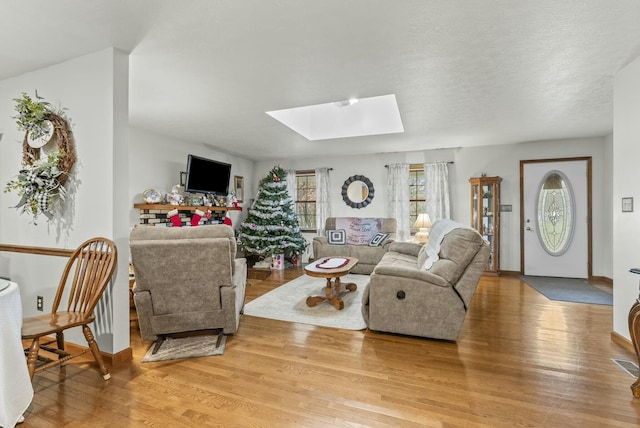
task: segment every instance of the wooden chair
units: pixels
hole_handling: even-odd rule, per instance
[[[52,366],[61,364],[72,358],[82,355],[90,350],[105,381],[111,378],[89,325],[95,318],[93,311],[110,281],[117,263],[117,250],[113,242],[105,238],[92,238],[80,245],[70,257],[63,272],[52,307],[51,314],[23,319],[22,340],[32,340],[30,347],[25,349],[29,374],[32,380],[35,372],[40,371]],[[90,347],[74,354],[65,351],[64,330],[80,326]],[[58,311],[67,283],[70,287],[66,311]],[[41,349],[57,355],[57,359],[48,358],[39,354]],[[51,339],[54,333],[56,338],[41,344],[40,338]],[[37,360],[44,361],[44,364],[36,366]],[[50,347],[54,342],[57,347]]]

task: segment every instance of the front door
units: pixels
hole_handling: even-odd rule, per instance
[[[522,254],[525,275],[577,278],[588,278],[590,274],[590,226],[589,222],[590,164],[591,158],[580,158],[545,161],[521,161]]]

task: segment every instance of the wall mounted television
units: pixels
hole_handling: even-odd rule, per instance
[[[230,164],[209,159],[189,154],[187,161],[187,167],[185,185],[185,191],[193,193],[214,193],[220,195],[227,195],[229,188],[231,168]]]

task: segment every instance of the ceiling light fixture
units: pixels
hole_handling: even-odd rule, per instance
[[[349,99],[340,101],[333,103],[338,107],[345,107],[353,105],[357,103],[358,103],[359,100],[356,98],[351,98]]]

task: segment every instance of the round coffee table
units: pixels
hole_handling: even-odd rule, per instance
[[[357,285],[354,283],[342,283],[339,278],[345,275],[358,263],[358,258],[346,257],[330,257],[320,259],[306,266],[305,269],[306,274],[313,277],[326,278],[326,285],[324,291],[324,295],[309,296],[306,300],[307,306],[312,307],[325,300],[329,300],[336,310],[342,310],[344,307],[344,303],[340,296],[346,291],[353,292],[357,290]]]

